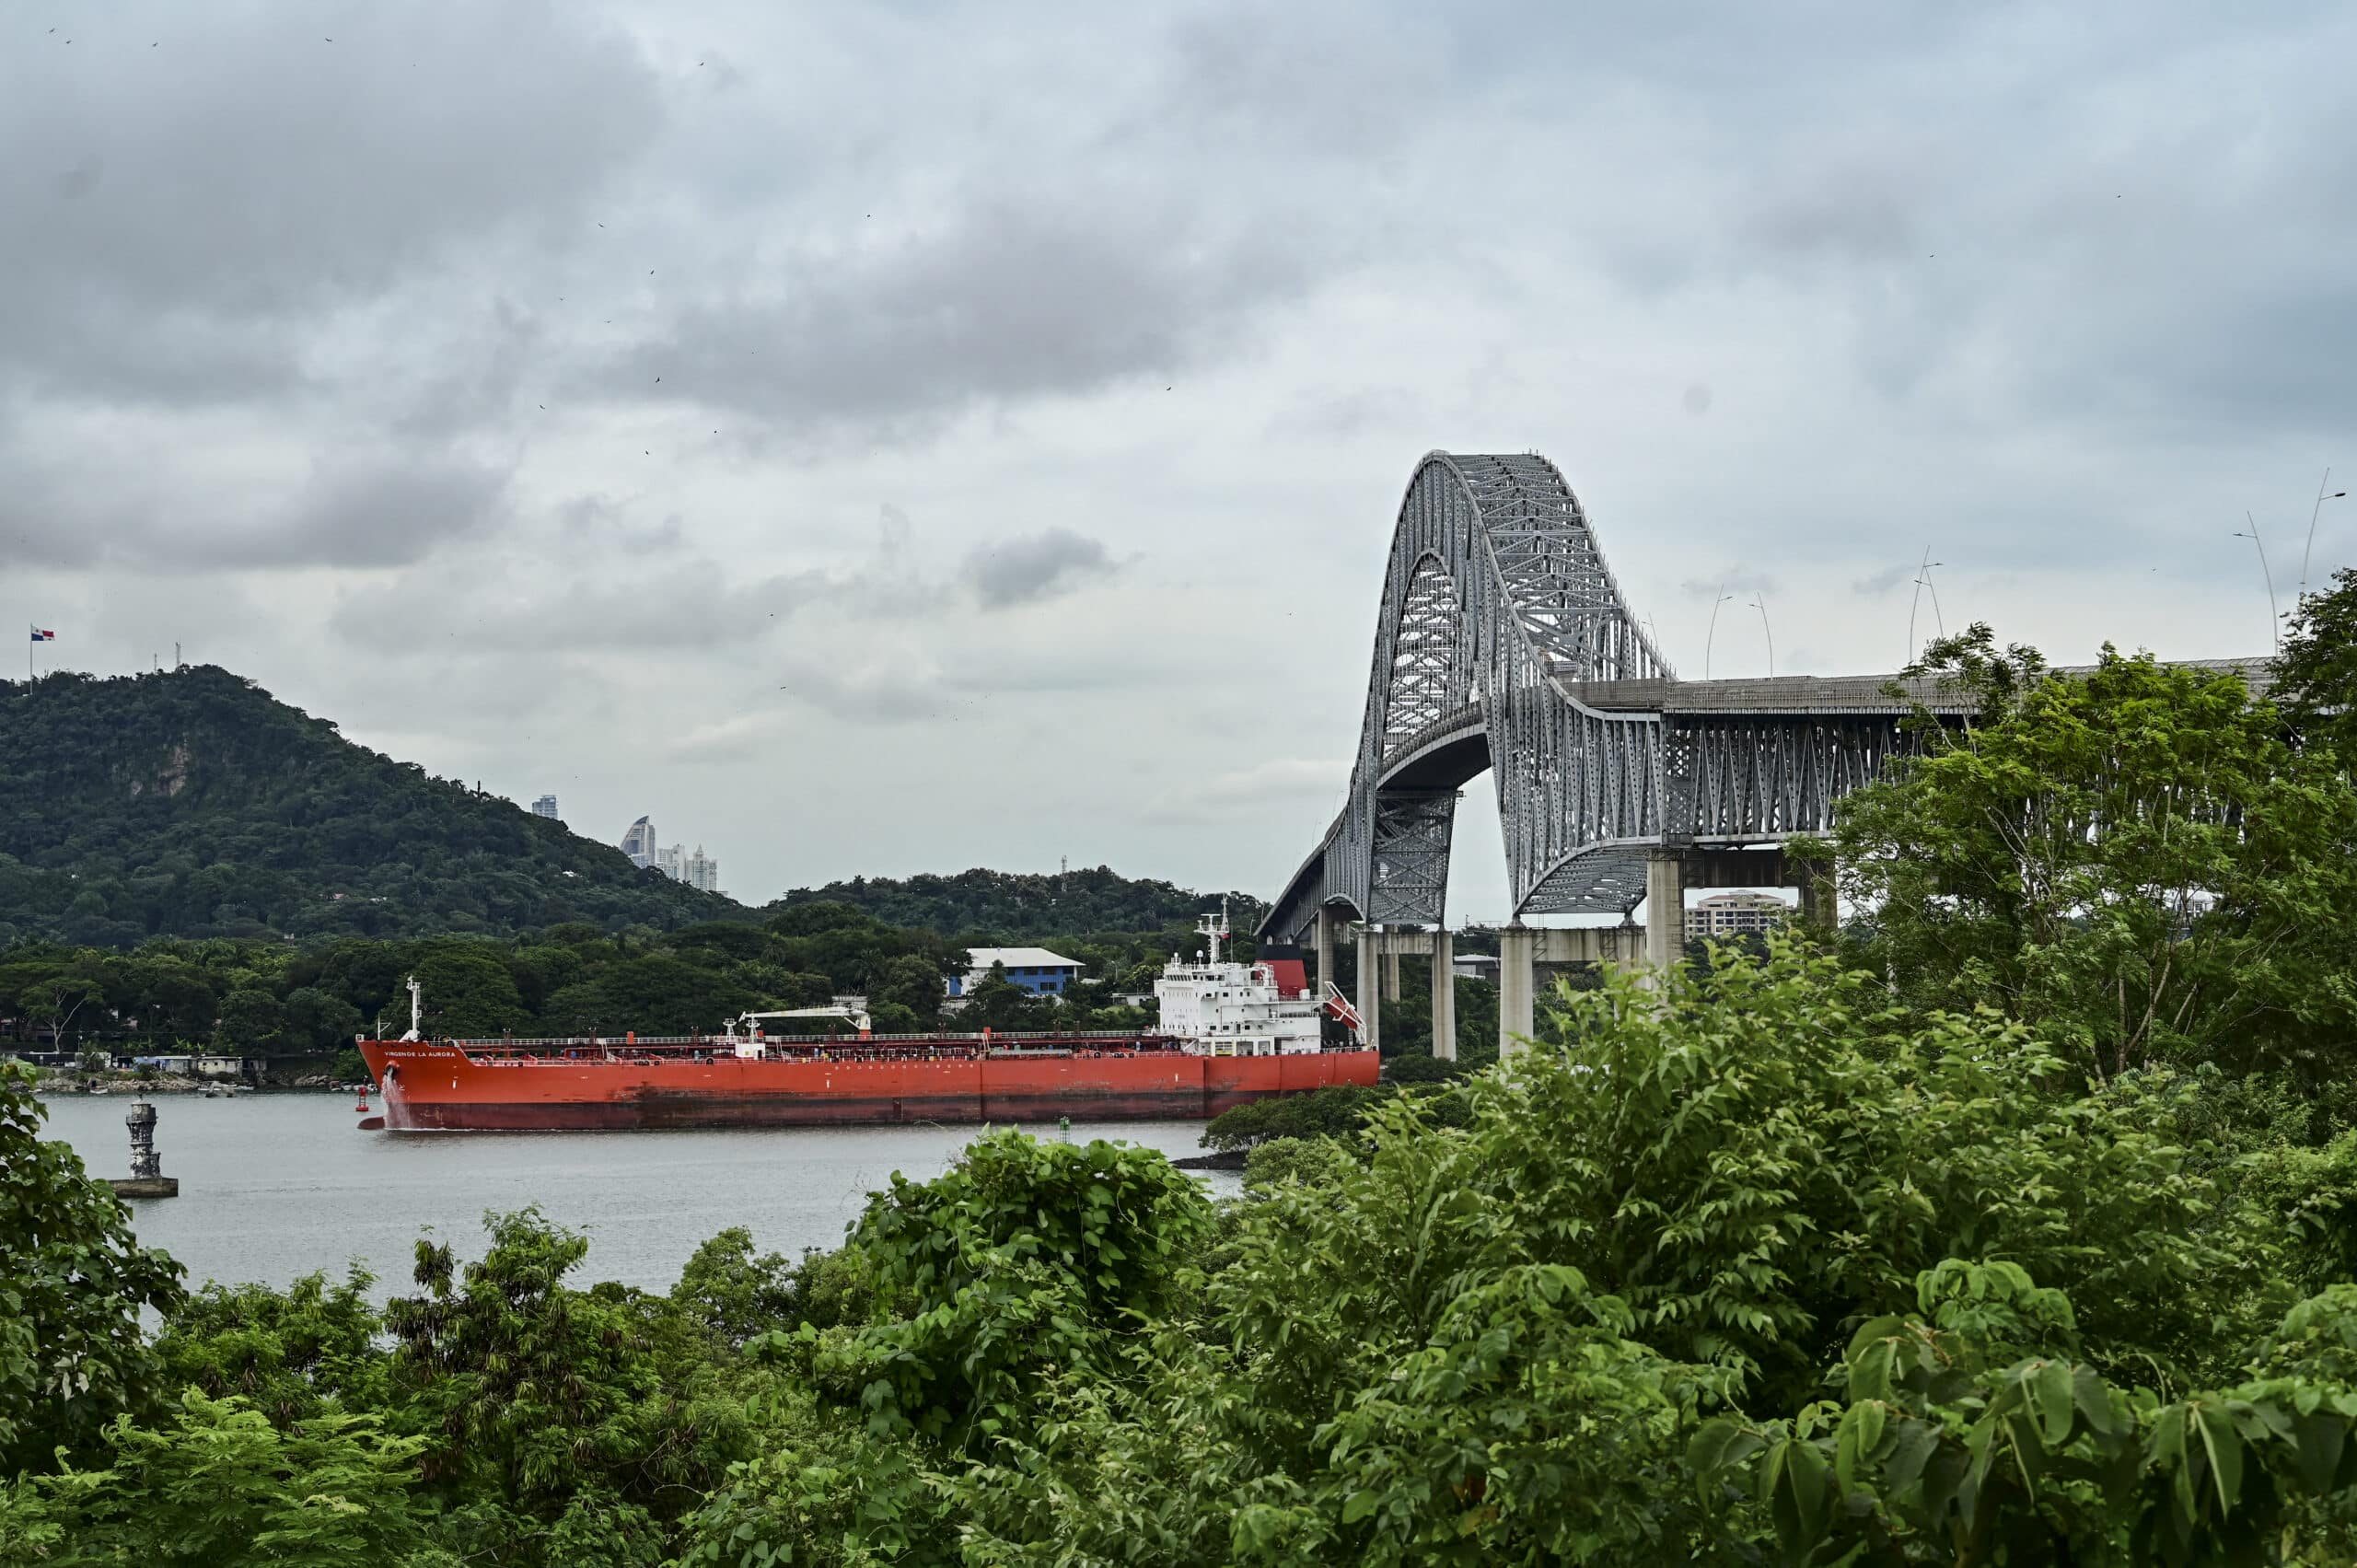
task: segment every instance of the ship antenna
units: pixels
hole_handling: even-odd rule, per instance
[[[407,980],[407,988],[411,995],[412,1008],[412,1020],[410,1028],[402,1040],[412,1042],[421,1040],[422,1014],[422,986],[413,974]]]

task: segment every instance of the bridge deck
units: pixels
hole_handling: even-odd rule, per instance
[[[1902,680],[1897,674],[1826,677],[1794,676],[1697,681],[1660,679],[1582,681],[1564,679],[1559,672],[1556,683],[1565,693],[1589,708],[1606,712],[1697,715],[1898,715],[1911,712],[1914,701],[1936,714],[1964,714],[1978,705],[1944,688],[1939,678],[1921,677]],[[2256,657],[2206,660],[2171,660],[2171,664],[2242,677],[2256,694],[2264,695],[2270,684],[2271,660]],[[2095,666],[2056,667],[2055,674],[2091,674]],[[1905,695],[1895,697],[1886,689],[1896,684]]]

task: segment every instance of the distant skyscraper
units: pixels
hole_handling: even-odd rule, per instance
[[[718,862],[707,855],[700,843],[684,862],[681,878],[698,889],[716,893],[720,892]]]
[[[644,868],[656,865],[659,853],[655,830],[648,817],[642,816],[627,830],[620,847],[634,865]]]
[[[530,808],[533,815],[552,819],[559,819],[559,810],[557,797],[552,794],[544,794],[534,801]]]
[[[674,880],[683,880],[683,866],[684,846],[676,844],[656,851],[656,868]]]

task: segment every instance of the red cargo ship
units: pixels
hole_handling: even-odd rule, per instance
[[[716,1035],[482,1040],[424,1039],[418,987],[412,980],[412,1029],[402,1040],[356,1042],[385,1097],[384,1114],[360,1125],[399,1131],[576,1130],[1039,1121],[1065,1116],[1087,1120],[1201,1119],[1264,1097],[1377,1080],[1377,1053],[1359,1045],[1359,1019],[1329,984],[1321,999],[1309,990],[1299,954],[1283,949],[1249,965],[1219,961],[1225,922],[1205,921],[1208,957],[1189,964],[1174,957],[1157,985],[1163,1028],[1151,1034],[1074,1033],[875,1035],[856,1005],[745,1015]],[[769,1020],[836,1016],[853,1026],[850,1034],[769,1036]],[[1327,1018],[1340,1025],[1341,1044],[1325,1044]]]

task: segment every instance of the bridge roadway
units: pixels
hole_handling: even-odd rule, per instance
[[[1918,743],[1911,714],[1963,725],[1973,704],[1933,679],[1873,675],[1680,681],[1623,598],[1584,510],[1555,467],[1536,453],[1471,456],[1434,451],[1419,462],[1399,511],[1378,617],[1365,712],[1346,802],[1259,928],[1263,940],[1316,943],[1320,979],[1332,975],[1334,945],[1347,928],[1359,945],[1361,1014],[1379,1031],[1378,971],[1397,976],[1397,954],[1385,945],[1416,930],[1437,976],[1448,974],[1445,902],[1456,803],[1462,786],[1486,770],[1495,780],[1514,918],[1502,939],[1502,1046],[1529,1033],[1534,965],[1559,949],[1587,960],[1666,966],[1681,951],[1686,886],[1789,886],[1778,850],[1787,839],[1828,832],[1839,800]],[[1545,933],[1522,926],[1526,915],[1618,915],[1619,926]],[[2203,661],[2265,689],[2266,660]],[[1804,918],[1831,918],[1828,889],[1802,887]],[[1672,914],[1641,928],[1631,918],[1640,904]],[[1435,1006],[1453,1014],[1453,987],[1436,985]],[[1444,1054],[1454,1054],[1453,1027],[1435,1031]]]

